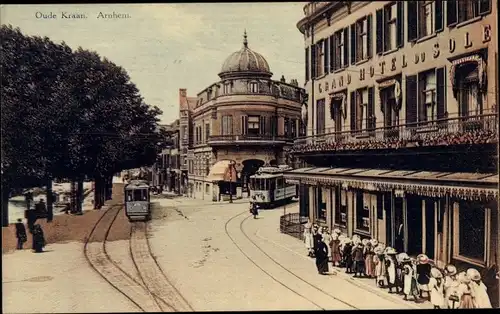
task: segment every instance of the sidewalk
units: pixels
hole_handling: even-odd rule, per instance
[[[272,210],[259,212],[260,219],[257,222],[258,226],[254,235],[259,239],[267,242],[292,253],[299,258],[309,260],[313,263],[314,259],[307,257],[303,242],[291,236],[281,233],[279,229],[279,219],[283,212],[283,207]],[[403,295],[389,294],[388,289],[380,288],[376,287],[375,279],[365,278],[356,278],[351,274],[345,273],[345,268],[335,267],[330,263],[330,271],[333,270],[337,277],[341,277],[350,283],[365,290],[372,292],[384,298],[390,299],[397,303],[404,303],[413,308],[418,309],[433,309],[432,304],[428,301],[421,301],[417,303],[412,300],[408,301],[403,301]],[[298,211],[298,205],[286,206],[287,213]]]

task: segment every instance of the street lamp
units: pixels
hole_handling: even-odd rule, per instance
[[[229,188],[230,198],[229,203],[233,203],[232,192],[232,185],[233,173],[234,161],[231,160],[230,163],[230,175]]]

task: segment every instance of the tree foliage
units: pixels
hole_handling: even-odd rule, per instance
[[[46,38],[23,35],[19,29],[3,25],[0,30],[1,49],[2,97],[1,109],[2,155],[2,184],[10,188],[32,186],[48,178],[60,178],[75,179],[104,177],[121,170],[154,164],[157,153],[164,146],[165,137],[158,129],[158,117],[162,112],[156,107],[147,106],[124,69],[94,52],[79,48],[74,51],[64,43],[57,44]]]

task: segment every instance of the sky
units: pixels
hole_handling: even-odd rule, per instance
[[[2,24],[11,24],[27,35],[47,36],[55,42],[64,42],[74,49],[81,47],[85,49],[95,51],[126,70],[138,88],[146,103],[158,106],[163,112],[160,123],[169,123],[178,118],[178,88],[186,88],[189,96],[194,97],[205,88],[219,80],[218,74],[225,59],[232,53],[241,49],[243,40],[243,31],[247,31],[249,47],[265,57],[273,73],[273,79],[279,80],[283,74],[288,81],[296,78],[301,86],[304,82],[304,37],[295,26],[303,16],[303,2],[283,3],[215,3],[149,4],[5,5],[0,6],[0,20]],[[126,18],[101,18],[106,14],[114,13],[130,16]],[[63,18],[71,13],[85,15],[86,19]]]

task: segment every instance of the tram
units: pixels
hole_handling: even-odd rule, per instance
[[[130,222],[137,219],[150,220],[151,218],[150,190],[150,187],[147,181],[143,180],[132,180],[124,186],[125,204],[125,209],[126,215]]]
[[[286,165],[281,165],[277,167],[261,167],[255,175],[250,176],[250,194],[251,202],[257,204],[261,207],[268,208],[292,200],[292,198],[297,197],[297,190],[295,185],[287,184],[283,175],[284,170],[285,171],[291,170],[292,168]]]

